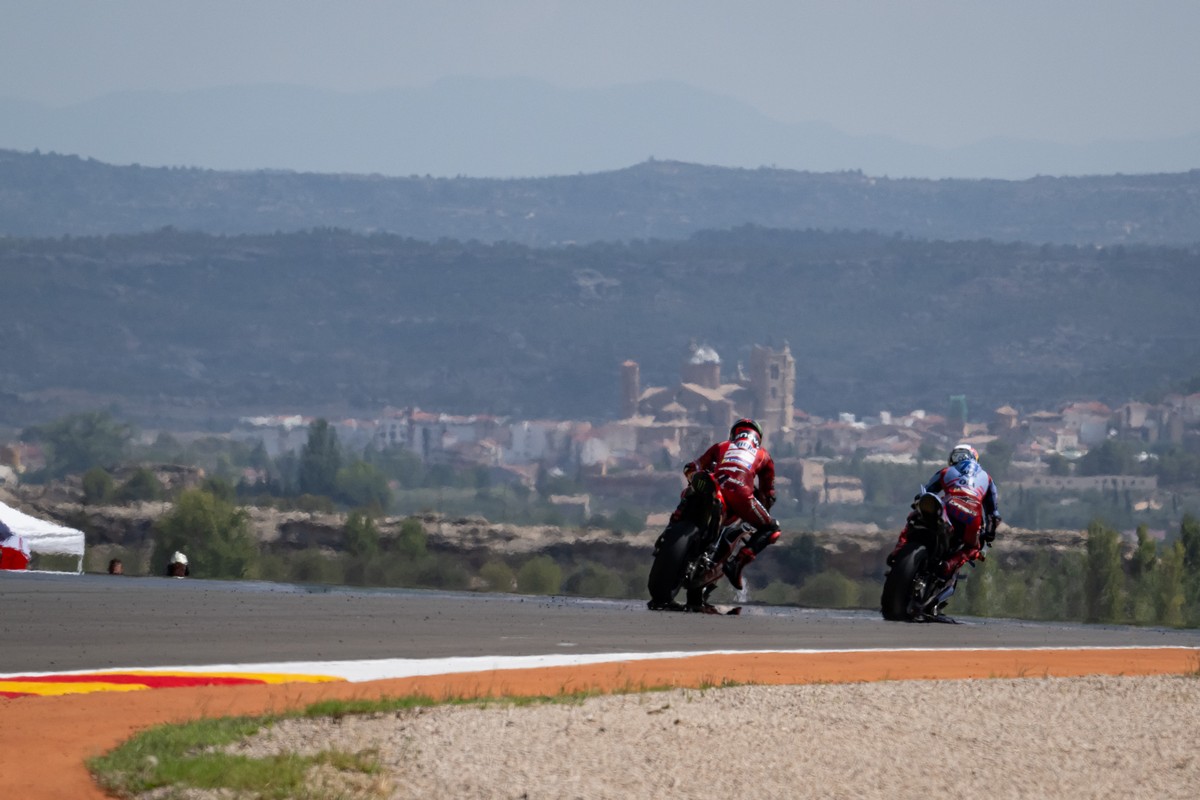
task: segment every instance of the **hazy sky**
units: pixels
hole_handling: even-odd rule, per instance
[[[445,75],[531,77],[570,89],[669,79],[741,99],[782,122],[823,121],[852,134],[880,134],[943,147],[1002,135],[1075,144],[1104,139],[1161,138],[1200,132],[1200,3],[1195,0],[1006,0],[814,2],[799,0],[575,0],[430,0],[426,2],[320,2],[257,0],[0,0],[0,96],[63,105],[127,89],[193,89],[234,84],[287,83],[348,91],[424,86]]]

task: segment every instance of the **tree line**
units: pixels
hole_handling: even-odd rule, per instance
[[[388,234],[319,229],[293,233],[217,236],[171,229],[142,234],[44,239],[0,238],[0,281],[8,301],[1,327],[0,372],[13,377],[0,394],[0,419],[27,419],[31,409],[21,396],[113,398],[131,412],[196,422],[197,410],[231,421],[241,410],[289,407],[373,409],[392,402],[448,411],[565,419],[609,419],[616,414],[617,365],[629,357],[639,362],[646,384],[673,385],[690,340],[701,335],[732,369],[758,343],[790,341],[797,359],[797,406],[821,416],[941,407],[947,394],[971,393],[972,403],[1037,407],[1080,396],[1121,402],[1182,374],[1200,350],[1190,299],[1200,294],[1200,254],[1186,248],[1041,246],[980,241],[926,241],[863,231],[776,230],[747,226],[701,232],[681,241],[643,240],[535,247],[464,240],[418,241]],[[940,307],[969,307],[983,348],[977,358],[950,362],[927,358],[930,325]],[[700,323],[691,309],[721,307],[731,286],[756,286],[758,312],[737,325]],[[1071,337],[1043,336],[1045,319],[1055,319]],[[43,324],[66,314],[65,325]],[[527,313],[535,296],[539,313]]]
[[[1137,528],[1135,545],[1126,548],[1118,531],[1097,519],[1088,526],[1086,551],[1042,555],[1027,566],[999,566],[990,558],[977,570],[967,570],[956,605],[975,615],[1034,619],[1186,627],[1200,627],[1200,518],[1188,514],[1183,517],[1176,537],[1160,542],[1152,538],[1145,526]]]

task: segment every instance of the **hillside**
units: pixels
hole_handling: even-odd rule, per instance
[[[811,412],[945,409],[948,394],[966,394],[973,410],[1010,403],[1032,409],[1079,397],[1120,402],[1200,373],[1200,329],[1195,324],[1195,299],[1200,296],[1200,250],[1153,247],[1087,247],[923,241],[865,233],[796,232],[743,228],[698,234],[684,241],[531,248],[513,244],[422,242],[389,235],[326,230],[292,234],[217,236],[168,230],[146,235],[53,239],[0,239],[0,279],[6,303],[0,324],[0,423],[20,427],[65,411],[109,407],[134,420],[220,425],[243,413],[373,414],[386,405],[527,417],[606,419],[616,416],[618,364],[629,357],[641,362],[643,385],[674,383],[689,340],[704,340],[721,354],[729,378],[755,343],[789,343],[797,360],[796,405]]]
[[[365,232],[384,232],[431,241],[447,238],[539,246],[575,242],[682,239],[702,230],[731,228],[746,224],[785,229],[866,230],[921,239],[1016,241],[1071,244],[1192,244],[1200,241],[1200,172],[1067,178],[1040,177],[1022,181],[889,179],[856,172],[816,173],[774,169],[732,169],[666,161],[648,161],[626,169],[573,176],[505,180],[304,173],[272,171],[236,172],[112,165],[76,157],[0,150],[0,236],[95,235],[150,232],[166,227],[220,234],[273,233],[328,227]]]

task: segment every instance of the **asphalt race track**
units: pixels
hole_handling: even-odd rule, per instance
[[[732,650],[882,650],[920,648],[1200,647],[1200,631],[961,618],[959,625],[885,623],[876,612],[816,610],[747,606],[739,617],[648,611],[642,602],[405,590],[374,590],[186,579],[6,573],[0,576],[0,674],[243,663],[374,659]]]
[[[320,701],[422,695],[435,698],[552,695],[567,691],[608,692],[640,687],[703,687],[724,680],[748,685],[1103,675],[1179,675],[1200,669],[1200,632],[965,619],[958,625],[885,623],[876,612],[747,607],[738,617],[649,611],[642,603],[565,598],[395,590],[365,590],[187,579],[0,573],[0,728],[21,732],[0,749],[0,796],[37,800],[105,798],[86,769],[86,758],[109,750],[144,728],[213,716],[245,716],[299,709]]]

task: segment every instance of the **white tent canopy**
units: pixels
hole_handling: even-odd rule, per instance
[[[67,555],[77,556],[78,561],[77,572],[82,572],[85,543],[84,532],[32,516],[0,502],[0,521],[14,533],[24,538],[32,553]]]

